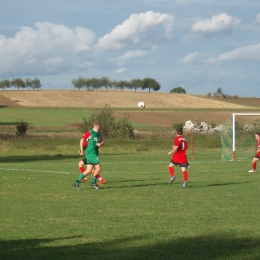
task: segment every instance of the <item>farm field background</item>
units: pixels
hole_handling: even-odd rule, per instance
[[[73,129],[73,125],[83,121],[83,117],[88,117],[95,109],[104,108],[105,104],[109,104],[116,118],[122,118],[126,113],[130,115],[130,119],[134,125],[142,128],[170,127],[175,123],[185,123],[188,119],[194,123],[199,124],[202,122],[219,124],[230,118],[233,112],[260,112],[260,99],[256,98],[219,99],[207,98],[203,96],[199,96],[183,94],[134,92],[130,91],[70,91],[2,91],[0,95],[0,124],[8,126],[13,125],[16,121],[21,119],[28,122],[31,127],[63,127],[63,130],[67,129]],[[146,103],[146,109],[142,110],[137,109],[137,102],[141,100]],[[247,123],[251,123],[256,118],[249,118]]]
[[[177,179],[172,185],[168,185],[169,179],[168,166],[170,157],[166,154],[172,147],[172,133],[166,139],[154,134],[151,138],[130,140],[122,139],[107,139],[101,150],[102,174],[107,183],[99,191],[90,187],[90,179],[85,183],[80,185],[80,190],[76,190],[71,186],[79,174],[77,163],[82,158],[77,154],[80,135],[76,126],[85,117],[90,116],[93,110],[104,106],[105,98],[94,107],[57,105],[62,103],[63,98],[55,92],[52,105],[45,106],[38,100],[38,106],[22,105],[22,96],[15,96],[12,101],[5,96],[5,102],[10,101],[9,105],[0,103],[0,179],[0,222],[0,259],[66,259],[196,259],[215,259],[222,260],[231,259],[258,260],[260,253],[260,233],[258,227],[260,212],[257,199],[260,189],[260,177],[258,173],[249,175],[248,171],[251,167],[251,159],[231,162],[222,160],[220,139],[201,136],[194,137],[194,151],[188,149],[188,156],[190,164],[188,189],[182,189],[182,177],[180,169],[176,168]],[[218,106],[210,108],[210,104],[194,108],[191,104],[181,108],[171,94],[167,94],[172,100],[172,105],[148,107],[144,110],[137,110],[135,101],[128,106],[111,105],[114,115],[119,118],[125,113],[129,113],[135,129],[152,131],[156,134],[162,130],[172,132],[172,124],[192,120],[220,123],[229,118],[233,112],[258,112],[260,108],[257,99],[242,99],[236,104],[224,101],[213,100]],[[15,122],[21,119],[28,121],[31,129],[25,137],[14,136]],[[21,93],[30,92],[32,100],[35,93],[44,92],[20,91]],[[144,97],[136,95],[137,100],[149,95],[158,93],[145,93]],[[131,99],[124,93],[126,102]],[[121,100],[119,96],[114,96],[114,100]],[[187,94],[185,98],[192,100]],[[189,135],[186,140],[191,141]],[[198,97],[204,100],[208,98]]]

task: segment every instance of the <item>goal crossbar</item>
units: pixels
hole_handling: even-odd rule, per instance
[[[232,139],[233,142],[232,147],[232,160],[234,161],[236,158],[236,127],[235,129],[236,116],[260,116],[260,113],[233,113],[232,116],[232,136],[233,134]]]

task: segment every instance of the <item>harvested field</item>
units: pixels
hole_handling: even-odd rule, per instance
[[[12,91],[3,91],[0,95],[0,103],[1,101],[1,96],[8,99],[15,104],[19,104],[20,106],[35,107],[82,107],[91,108],[104,107],[105,104],[109,104],[111,108],[132,108],[136,107],[138,101],[144,101],[147,108],[208,108],[235,109],[250,108],[250,106],[229,103],[221,100],[210,99],[195,95],[179,94],[155,92],[144,92],[122,91],[86,91],[82,90],[58,91]]]
[[[0,107],[10,106],[11,107],[17,106],[24,107],[65,107],[91,109],[100,108],[104,108],[105,104],[109,104],[114,110],[114,116],[121,119],[125,114],[129,114],[132,122],[153,126],[170,127],[174,124],[179,123],[184,123],[189,120],[196,124],[203,122],[216,124],[220,124],[231,117],[232,112],[242,111],[247,112],[256,112],[260,108],[258,99],[253,99],[253,103],[249,101],[252,99],[241,99],[241,103],[236,99],[236,104],[214,99],[207,98],[200,96],[184,94],[172,94],[168,93],[120,91],[78,91],[73,90],[67,91],[59,90],[61,91],[12,91],[2,91],[0,95]],[[142,110],[137,109],[137,105],[138,101],[144,101],[146,104],[146,109]]]

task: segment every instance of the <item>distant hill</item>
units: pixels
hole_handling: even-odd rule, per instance
[[[106,91],[66,90],[47,90],[49,91],[42,90],[38,91],[12,90],[1,91],[0,98],[0,106],[14,106],[37,107],[79,107],[94,108],[103,107],[107,104],[109,104],[111,108],[132,108],[136,107],[139,101],[144,101],[146,105],[146,108],[210,108],[223,109],[246,109],[255,108],[254,103],[250,105],[250,102],[241,102],[239,105],[239,102],[234,103],[223,101],[223,99],[219,99],[208,98],[201,96],[184,94],[153,92],[114,91],[112,90]]]

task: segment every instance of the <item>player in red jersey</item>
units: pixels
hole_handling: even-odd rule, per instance
[[[85,131],[87,132],[83,133],[82,138],[80,140],[80,149],[78,153],[82,155],[84,155],[84,151],[88,146],[88,138],[90,137],[90,133],[89,131]],[[87,163],[87,159],[85,156],[78,164],[79,169],[82,174],[85,170],[84,165],[88,164]],[[98,181],[99,179],[98,185],[101,185],[106,183],[106,182],[99,173],[97,176]],[[81,183],[85,183],[83,182],[87,181],[87,177],[84,177],[81,182]],[[94,168],[92,171],[92,175],[94,172]],[[81,152],[82,150],[82,154]]]
[[[255,156],[252,161],[252,170],[249,170],[249,173],[253,173],[256,172],[256,164],[257,162],[260,158],[260,133],[258,132],[256,133],[255,134],[255,139],[256,139],[258,144],[256,145],[258,145],[257,152]]]
[[[176,135],[177,135],[173,142],[174,143],[173,148],[168,154],[169,155],[173,154],[169,165],[168,168],[171,178],[169,184],[173,183],[176,177],[174,173],[174,166],[180,166],[183,174],[183,178],[184,182],[182,187],[187,189],[188,175],[187,169],[189,166],[189,162],[188,164],[186,152],[188,148],[188,144],[183,136],[183,130],[182,128],[178,128],[177,130],[176,128]]]

